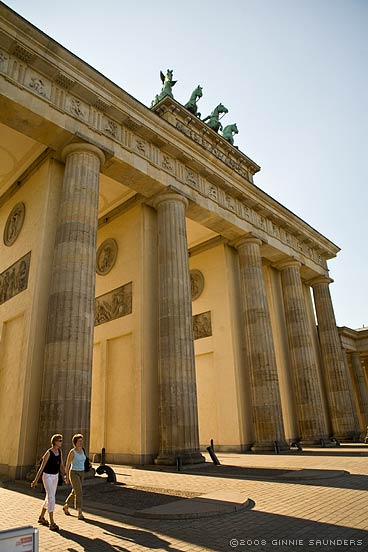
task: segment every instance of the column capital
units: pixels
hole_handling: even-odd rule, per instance
[[[326,275],[320,275],[312,279],[307,282],[310,286],[314,287],[318,285],[323,284],[328,285],[334,282],[335,281],[328,276]]]
[[[298,268],[300,269],[302,265],[302,263],[294,259],[287,259],[289,260],[279,262],[274,264],[273,266],[277,269],[281,271],[288,268],[295,267],[293,268]]]
[[[236,239],[229,243],[233,246],[233,247],[237,249],[243,245],[254,244],[261,246],[263,242],[262,241],[261,239],[257,237],[250,234],[247,234]]]
[[[156,196],[152,198],[152,206],[156,209],[162,203],[168,201],[178,201],[183,203],[186,209],[188,207],[189,201],[182,195],[178,193],[169,191],[165,191],[160,193]]]
[[[80,143],[73,143],[68,145],[64,147],[61,153],[61,157],[63,161],[67,161],[66,160],[68,156],[74,153],[92,153],[96,155],[99,159],[102,166],[105,162],[105,156],[103,152],[97,147],[88,143],[82,142]]]

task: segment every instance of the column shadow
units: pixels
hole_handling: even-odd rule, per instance
[[[106,537],[112,537],[120,540],[121,543],[111,545],[102,537],[88,537],[70,531],[65,529],[60,529],[60,535],[65,538],[75,542],[89,552],[96,550],[99,552],[110,552],[114,551],[129,552],[132,546],[126,548],[123,541],[127,541],[130,545],[132,544],[144,547],[144,549],[153,550],[166,550],[169,552],[181,552],[176,548],[171,546],[170,542],[157,536],[148,530],[127,528],[97,521],[86,520],[86,522],[101,529]],[[74,552],[74,548],[68,548],[68,552]]]

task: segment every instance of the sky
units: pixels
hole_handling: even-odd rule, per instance
[[[357,328],[368,325],[368,250],[367,246],[368,168],[368,0],[216,0],[156,1],[140,0],[64,0],[60,2],[49,0],[7,0],[6,4],[147,106],[161,89],[160,70],[173,69],[177,83],[173,90],[175,99],[184,104],[198,83],[203,87],[203,96],[197,106],[204,117],[221,101],[230,110],[222,122],[226,124],[237,123],[239,132],[234,143],[261,167],[254,183],[341,248],[341,252],[328,264],[334,283],[330,286],[338,326]]]

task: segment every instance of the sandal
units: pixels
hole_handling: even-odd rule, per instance
[[[44,518],[43,517],[39,517],[38,522],[40,524],[44,526],[49,526],[49,522]]]
[[[64,512],[65,515],[70,516],[71,516],[70,511],[69,513],[68,505],[64,505],[62,508]]]
[[[56,523],[52,523],[49,527],[50,530],[53,531],[57,532],[59,531],[59,527]]]

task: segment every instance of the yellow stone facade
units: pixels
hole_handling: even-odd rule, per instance
[[[12,477],[24,476],[46,445],[50,434],[61,431],[68,441],[73,433],[83,431],[88,436],[91,455],[105,448],[107,463],[175,463],[179,455],[184,464],[204,461],[201,452],[213,438],[217,451],[273,450],[276,440],[282,450],[292,441],[317,443],[332,436],[345,440],[358,435],[366,422],[368,398],[365,364],[352,353],[350,370],[340,342],[330,297],[327,261],[337,255],[338,247],[254,185],[253,177],[260,167],[209,129],[172,98],[164,98],[151,111],[2,4],[0,47],[0,169],[0,471]]]

